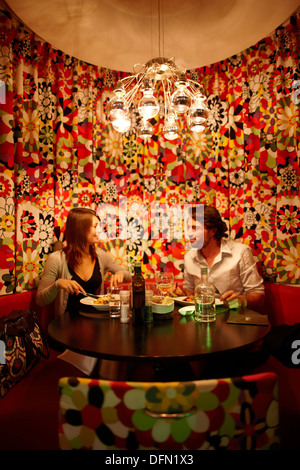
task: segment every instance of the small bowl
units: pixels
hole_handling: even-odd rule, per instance
[[[195,308],[195,307],[191,305],[189,306],[183,307],[178,310],[181,315],[186,316],[194,314]]]
[[[153,313],[162,313],[160,314],[168,313],[172,312],[174,309],[174,301],[172,298],[168,297],[163,298],[159,296],[154,296],[153,298],[152,305],[152,309]]]

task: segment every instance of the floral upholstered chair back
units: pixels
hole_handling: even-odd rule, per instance
[[[279,448],[279,431],[277,391],[277,376],[271,372],[262,374],[232,379],[214,379],[188,382],[158,383],[116,382],[94,379],[72,378],[63,378],[59,380],[60,400],[59,423],[59,445],[61,449],[146,450],[196,450],[228,449],[233,450],[259,449],[266,450]]]

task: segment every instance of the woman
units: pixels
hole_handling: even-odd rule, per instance
[[[104,276],[107,271],[113,273],[111,280],[111,286],[116,285],[121,282],[130,282],[132,278],[130,273],[115,262],[109,254],[100,249],[96,249],[95,244],[99,241],[96,230],[99,221],[94,211],[84,208],[75,208],[70,211],[67,218],[65,234],[66,246],[62,250],[56,251],[50,254],[45,264],[45,268],[38,287],[37,296],[37,304],[42,307],[55,301],[55,314],[58,315],[63,313],[67,310],[71,311],[78,306],[78,302],[76,298],[80,293],[87,293],[100,294],[104,293]]]
[[[78,309],[80,300],[85,293],[100,294],[104,293],[104,276],[106,272],[112,273],[111,286],[114,286],[121,282],[130,282],[132,278],[131,274],[114,261],[110,255],[102,250],[96,248],[95,244],[99,241],[96,229],[99,221],[94,211],[86,208],[75,208],[70,211],[67,218],[65,233],[66,246],[61,250],[51,253],[48,258],[38,287],[36,301],[39,306],[44,306],[54,302],[55,315],[59,315],[68,310],[71,314]],[[80,367],[83,356],[67,351],[60,357],[71,362],[85,372],[88,373],[95,363],[95,358],[85,358],[89,369]],[[79,364],[75,359],[79,358]]]

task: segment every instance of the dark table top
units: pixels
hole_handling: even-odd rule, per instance
[[[195,360],[223,352],[248,348],[261,340],[268,332],[271,326],[261,326],[250,324],[236,324],[228,323],[229,316],[232,312],[227,311],[217,314],[216,322],[209,324],[202,324],[194,321],[193,316],[183,317],[177,312],[179,308],[175,307],[173,319],[156,321],[150,326],[138,327],[131,324],[122,324],[118,318],[110,319],[107,313],[95,313],[92,319],[81,314],[71,315],[67,313],[54,319],[49,326],[49,335],[59,343],[69,349],[79,353],[99,358],[120,361],[161,361]],[[247,309],[241,312],[247,318],[256,313]]]

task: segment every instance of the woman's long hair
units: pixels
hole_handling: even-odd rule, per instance
[[[74,208],[69,212],[66,223],[65,236],[66,246],[64,250],[68,264],[73,270],[81,262],[82,256],[86,251],[87,241],[87,234],[93,222],[93,218],[97,215],[93,210],[85,208]],[[96,257],[95,245],[90,245],[89,248],[90,254],[94,260]]]

